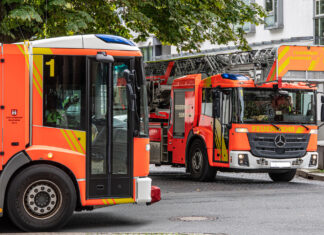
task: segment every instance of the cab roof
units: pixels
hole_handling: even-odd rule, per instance
[[[247,76],[238,74],[232,74],[222,73],[224,74],[219,74],[206,78],[201,81],[201,86],[204,87],[220,87],[224,88],[237,87],[263,88],[272,88],[279,83],[277,82],[272,82],[264,83],[259,85],[255,84],[254,80]],[[313,86],[309,86],[309,84],[302,82],[294,82],[286,83],[288,82],[284,82],[281,84],[281,88],[286,89],[310,89],[314,90],[317,88]]]
[[[117,50],[138,51],[139,49],[134,43],[129,40],[122,37],[113,35],[97,34],[92,34],[88,35],[84,35],[68,36],[52,38],[30,41],[29,44],[34,48],[60,48],[81,49],[96,49]]]

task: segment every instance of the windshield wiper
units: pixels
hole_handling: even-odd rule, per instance
[[[299,125],[304,126],[302,127],[306,128],[307,132],[309,129],[309,128],[303,124],[299,123]]]
[[[281,131],[281,129],[276,125],[272,123],[270,123],[271,125],[275,127],[278,131]]]

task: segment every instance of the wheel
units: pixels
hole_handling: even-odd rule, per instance
[[[34,165],[25,169],[16,176],[11,182],[6,196],[7,200],[7,209],[9,217],[16,226],[25,231],[50,231],[58,229],[66,224],[74,211],[76,207],[76,191],[73,183],[70,177],[62,170],[53,166],[47,165]]]
[[[214,179],[216,174],[216,170],[215,168],[210,166],[208,160],[207,152],[204,144],[202,140],[196,139],[198,140],[194,140],[194,141],[190,147],[189,154],[189,170],[192,178],[199,181],[209,181]]]
[[[294,177],[296,173],[296,169],[292,170],[290,170],[280,173],[269,173],[269,177],[275,182],[287,182],[291,181]]]

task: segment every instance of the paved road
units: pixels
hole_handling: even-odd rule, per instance
[[[155,185],[161,186],[163,201],[150,206],[123,205],[100,209],[90,212],[76,213],[67,225],[59,232],[184,232],[228,234],[247,234],[251,235],[256,234],[324,234],[324,181],[312,181],[297,177],[290,183],[273,183],[266,174],[219,173],[214,182],[203,183],[191,181],[182,169],[165,167],[156,168],[152,166],[152,178]],[[0,232],[19,232],[8,220],[0,218]],[[180,217],[187,217],[188,221],[182,221]],[[201,219],[197,221],[190,221],[190,219]]]

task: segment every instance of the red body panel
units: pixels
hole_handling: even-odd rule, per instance
[[[1,103],[4,107],[2,111],[3,127],[3,159],[2,164],[5,165],[10,158],[15,154],[25,149],[25,147],[29,142],[29,78],[28,74],[29,64],[28,57],[26,54],[26,48],[22,45],[4,45],[3,46],[3,56],[5,60],[3,64],[3,68],[2,72],[3,76],[1,80],[2,85],[1,96],[2,101]]]

